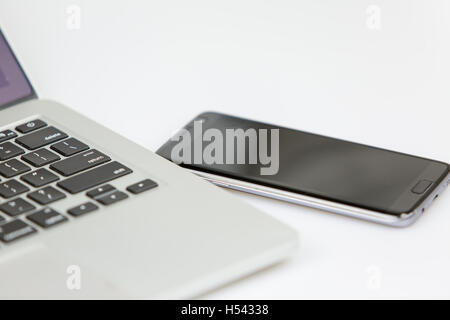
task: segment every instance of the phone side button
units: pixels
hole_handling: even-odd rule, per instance
[[[412,192],[418,194],[422,194],[430,187],[433,182],[428,180],[420,180],[411,190]]]

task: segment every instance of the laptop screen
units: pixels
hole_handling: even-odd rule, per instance
[[[33,90],[27,78],[11,50],[0,29],[0,110],[1,108],[19,101],[34,94]]]

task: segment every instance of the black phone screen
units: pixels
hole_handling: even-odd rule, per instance
[[[194,132],[193,123],[188,124],[185,129],[191,132],[191,156],[199,146],[194,147],[194,139],[201,142],[201,150],[204,152],[213,139],[205,139],[204,133],[210,128],[222,133],[223,154],[216,157],[216,163],[201,161],[184,161],[181,165],[189,168],[288,191],[299,193],[358,207],[394,214],[410,212],[432,188],[444,178],[448,172],[448,165],[444,163],[387,150],[301,131],[290,129],[216,113],[204,113],[197,118],[202,124],[202,133]],[[245,161],[237,161],[239,146],[235,143],[234,148],[227,148],[226,133],[230,129],[241,129],[245,132],[250,129],[255,129],[257,139],[261,139],[259,132],[267,132],[267,155],[276,155],[274,146],[278,148],[278,171],[275,163],[276,157],[271,158],[272,163],[264,162],[250,163],[250,152],[258,152],[260,147],[259,142],[256,149],[251,150],[249,133],[245,138]],[[170,141],[157,152],[171,160],[171,152],[178,141]],[[275,136],[269,133],[274,129],[278,130],[278,144],[271,144]],[[269,168],[272,166],[270,174],[262,174],[261,168]],[[233,154],[234,162],[226,161],[228,152]],[[415,191],[415,185],[422,183],[423,190]]]

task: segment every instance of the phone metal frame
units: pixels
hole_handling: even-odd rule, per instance
[[[323,210],[351,217],[395,227],[405,227],[410,225],[415,222],[432,203],[436,198],[450,183],[450,173],[436,186],[432,186],[433,190],[413,211],[395,215],[361,208],[305,195],[298,193],[290,192],[270,187],[209,173],[188,168],[191,172],[214,184],[219,186],[279,200]]]

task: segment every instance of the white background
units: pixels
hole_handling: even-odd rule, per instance
[[[450,162],[449,136],[450,78],[450,1],[373,0],[319,1],[254,0],[132,1],[0,0],[0,23],[41,97],[59,101],[154,151],[176,130],[197,114],[206,110],[215,110],[336,137]],[[450,192],[442,196],[415,225],[405,229],[395,229],[241,193],[235,195],[294,227],[299,232],[301,244],[297,254],[283,263],[209,294],[210,298],[450,298]],[[80,29],[73,30],[66,8],[76,4],[81,10]],[[370,4],[380,11],[380,25],[374,22]]]

